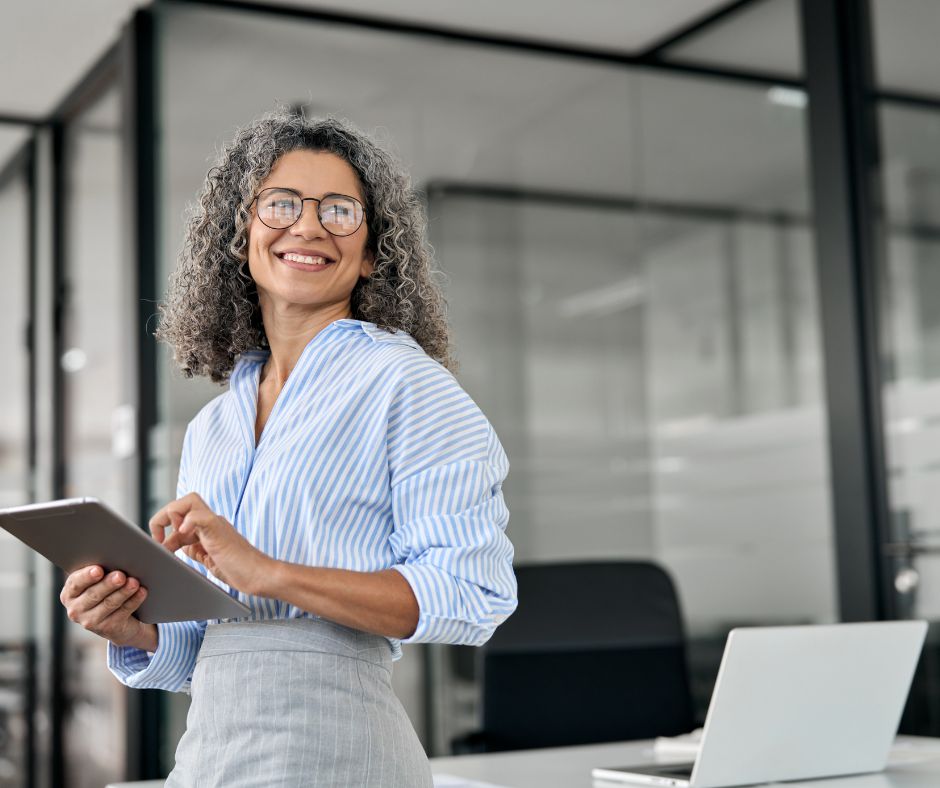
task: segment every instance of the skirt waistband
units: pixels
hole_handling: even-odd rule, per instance
[[[356,630],[322,618],[296,617],[275,619],[226,621],[207,624],[205,635],[199,654],[200,658],[243,652],[274,651],[315,651],[364,660],[391,670],[392,660],[391,647],[388,639],[383,636]]]

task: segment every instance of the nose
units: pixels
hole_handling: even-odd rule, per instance
[[[318,212],[315,204],[305,204],[300,217],[288,230],[293,235],[309,240],[316,238],[325,238],[330,235],[323,227],[319,220]]]

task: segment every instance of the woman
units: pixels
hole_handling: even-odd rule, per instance
[[[208,403],[187,426],[176,496],[149,521],[153,537],[252,608],[247,619],[146,625],[132,615],[147,593],[135,578],[89,566],[70,574],[60,595],[71,619],[108,640],[108,667],[126,685],[189,692],[192,702],[168,785],[229,786],[258,785],[430,786],[428,761],[389,681],[402,642],[483,643],[517,605],[512,548],[504,532],[508,517],[501,491],[508,461],[490,424],[452,376],[442,296],[432,278],[423,211],[407,177],[392,157],[351,125],[332,119],[313,121],[273,112],[240,131],[208,174],[156,336],[171,345],[184,374],[231,382],[228,390]]]

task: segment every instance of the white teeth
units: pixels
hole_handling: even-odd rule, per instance
[[[323,265],[327,263],[327,259],[319,256],[308,256],[292,253],[283,254],[283,259],[309,265]]]

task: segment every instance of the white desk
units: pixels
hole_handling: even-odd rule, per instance
[[[507,788],[597,788],[606,784],[593,781],[590,775],[592,767],[637,764],[653,761],[651,742],[630,742],[557,748],[430,759],[434,775],[451,775]],[[938,788],[940,784],[940,739],[909,737],[899,737],[886,771],[879,774],[785,784],[789,788]],[[111,784],[108,788],[162,788],[163,781],[140,782]]]
[[[593,788],[612,784],[592,781],[590,770],[596,766],[618,766],[654,762],[651,742],[629,742],[443,758],[430,759],[434,775],[452,775],[508,788]],[[940,784],[940,738],[899,737],[886,771],[878,774],[805,782],[786,782],[787,788],[914,788],[938,788]]]

